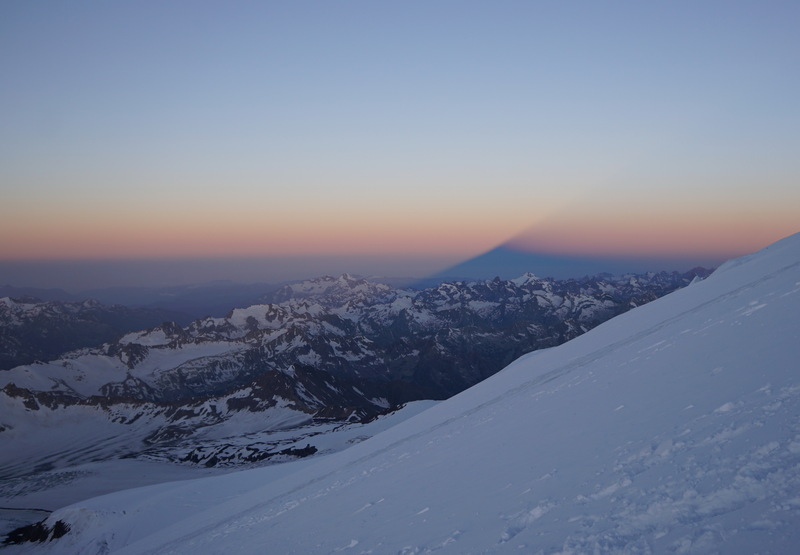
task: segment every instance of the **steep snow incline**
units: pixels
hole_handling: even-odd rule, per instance
[[[748,257],[728,263],[710,278],[618,317],[564,345],[525,356],[490,379],[346,451],[308,462],[276,480],[255,471],[192,482],[194,496],[153,496],[153,489],[132,490],[80,503],[53,513],[49,523],[61,519],[72,526],[71,534],[38,548],[51,553],[368,553],[595,552],[788,553],[800,543],[800,235],[795,235]]]

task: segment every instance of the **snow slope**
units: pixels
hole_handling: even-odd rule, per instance
[[[137,458],[97,457],[102,448],[110,448],[109,441],[98,431],[94,433],[101,438],[95,453],[83,454],[83,463],[63,468],[43,458],[39,458],[53,467],[43,472],[31,472],[30,466],[27,473],[0,481],[0,507],[9,511],[32,507],[49,512],[69,504],[100,495],[142,486],[232,472],[231,467],[223,465],[213,468],[172,464],[167,457],[160,457],[157,449]],[[344,449],[392,426],[437,403],[437,401],[415,401],[389,414],[380,416],[368,423],[321,423],[275,431],[264,431],[252,434],[242,434],[241,422],[234,435],[199,444],[198,449],[225,446],[231,449],[239,448],[243,450],[268,443],[278,445],[277,450],[287,447],[303,447],[309,444],[316,448],[319,456]],[[46,435],[39,433],[34,443],[67,443],[67,438],[61,440],[57,434]],[[33,515],[34,519],[12,526],[6,522],[6,532],[21,525],[41,520],[42,516]],[[70,423],[76,428],[75,434],[92,428],[78,421]],[[249,464],[250,468],[280,461],[280,456],[264,462]],[[0,467],[0,473],[8,477],[14,470]],[[7,517],[0,509],[0,531]],[[132,432],[122,429],[120,442]],[[283,463],[279,466],[294,467],[294,463]],[[239,469],[248,465],[239,461]],[[264,413],[255,414],[264,420]],[[75,452],[76,462],[81,453]],[[167,491],[166,485],[157,489]],[[63,427],[59,432],[64,435]]]
[[[425,553],[429,552],[618,553],[786,553],[796,551],[800,535],[800,233],[752,255],[727,263],[709,278],[618,317],[561,346],[527,355],[479,385],[347,450],[316,459],[170,485],[131,490],[85,501],[52,513],[49,524],[61,519],[73,527],[69,534],[48,544],[8,550],[56,553]]]

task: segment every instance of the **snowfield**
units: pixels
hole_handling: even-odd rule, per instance
[[[30,552],[59,554],[226,553],[402,553],[791,553],[800,547],[800,233],[752,255],[729,262],[707,279],[615,318],[564,345],[524,356],[496,375],[466,391],[345,450],[324,457],[194,480],[139,488],[82,501],[54,512],[47,520],[52,527],[59,519],[72,528],[68,535],[48,543],[8,548],[8,553]]]

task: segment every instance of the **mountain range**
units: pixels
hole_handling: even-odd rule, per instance
[[[219,476],[137,489],[86,500],[57,510],[28,534],[52,540],[31,549],[44,553],[343,553],[516,552],[539,553],[789,553],[800,543],[800,383],[797,368],[800,340],[800,235],[794,235],[752,255],[725,263],[711,276],[616,317],[560,345],[523,355],[497,374],[341,452]],[[225,319],[199,321],[180,333],[218,343],[219,334],[241,338],[288,334],[270,326],[285,320],[288,305],[318,333],[331,331],[356,308],[369,306],[377,287],[362,283],[358,299],[330,306],[289,295],[283,304],[235,312]],[[508,302],[469,299],[469,290],[524,288],[534,279],[526,277],[511,285],[500,281],[450,287],[426,293],[430,311],[415,310],[415,295],[398,295],[374,314],[406,314],[400,321],[411,328],[440,321],[439,312],[463,317],[466,323],[508,315]],[[123,357],[111,347],[79,356],[103,357],[109,367],[147,359],[165,345],[204,345],[180,338],[177,329],[129,335],[118,344],[130,348]],[[602,301],[564,297],[535,282],[527,292],[532,303],[573,314],[573,329],[590,326],[598,311],[612,309]],[[358,362],[368,343],[335,343],[332,348]],[[24,396],[7,393],[3,414],[26,403]],[[302,326],[283,344],[287,346],[301,337]],[[84,395],[100,383],[90,380],[84,388]]]
[[[560,344],[612,317],[704,277],[709,272],[700,270],[685,274],[665,273],[559,281],[526,274],[516,279],[445,283],[426,290],[401,289],[352,276],[326,277],[289,284],[262,297],[260,304],[231,311],[227,316],[201,318],[184,327],[170,322],[144,330],[129,332],[99,346],[72,350],[49,362],[22,365],[0,373],[0,445],[8,447],[0,458],[0,470],[7,481],[37,474],[36,468],[56,472],[81,463],[123,458],[147,459],[208,467],[223,467],[310,455],[323,448],[320,432],[342,424],[366,423],[411,401],[448,398],[488,377],[523,353]],[[3,299],[8,315],[7,335],[19,326],[36,329],[43,315],[55,314],[49,329],[72,329],[88,319],[80,309],[94,315],[98,303],[29,303]],[[277,431],[295,429],[294,434],[276,438]]]

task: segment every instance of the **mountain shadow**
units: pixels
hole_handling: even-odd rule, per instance
[[[720,261],[712,258],[621,257],[606,257],[576,256],[524,251],[504,244],[484,253],[448,268],[421,281],[439,282],[450,279],[491,279],[497,277],[504,279],[512,279],[530,272],[541,278],[574,279],[602,274],[621,275],[629,273],[639,273],[677,270],[682,271],[698,266],[711,267],[716,266]]]

